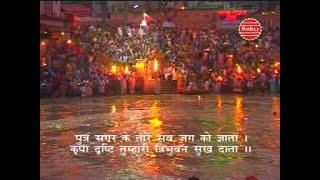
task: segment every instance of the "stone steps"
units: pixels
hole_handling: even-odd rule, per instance
[[[169,80],[161,80],[160,83],[160,94],[172,94],[176,93],[176,83],[173,82]]]
[[[111,89],[110,90],[112,95],[117,95],[121,93],[121,81],[117,80],[112,80],[110,81],[110,85]]]

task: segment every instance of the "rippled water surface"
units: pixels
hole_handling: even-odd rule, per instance
[[[196,176],[203,180],[244,179],[248,176],[253,176],[263,180],[280,180],[280,102],[279,97],[271,96],[214,95],[189,96],[179,95],[165,95],[151,96],[124,96],[60,99],[41,99],[40,116],[41,179],[56,180],[62,179],[79,180],[115,180],[120,179],[163,180],[186,179],[192,176]],[[171,156],[157,154],[152,152],[142,156],[111,154],[96,155],[94,151],[76,156],[70,151],[70,146],[76,143],[74,135],[83,134],[90,134],[94,140],[94,135],[103,134],[122,134],[126,133],[132,135],[146,133],[155,136],[162,134],[193,134],[198,136],[207,132],[213,135],[224,134],[238,134],[242,137],[248,135],[248,144],[252,146],[252,153],[241,153],[230,155],[224,155],[220,153],[204,154],[197,158],[193,153],[179,154]],[[240,145],[244,144],[243,140],[239,140]],[[155,145],[152,140],[149,145]]]

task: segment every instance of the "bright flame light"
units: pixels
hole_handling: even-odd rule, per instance
[[[113,105],[111,107],[111,113],[116,113],[116,107],[117,106]]]
[[[124,73],[127,74],[129,73],[129,69],[127,65],[125,67]]]
[[[73,43],[72,42],[70,39],[66,42],[69,44]]]
[[[239,134],[243,134],[244,130],[244,124],[245,116],[243,106],[243,98],[239,96],[236,96],[235,99],[235,103],[234,120],[236,129],[236,133]],[[243,143],[240,139],[239,144],[243,144]]]
[[[222,100],[221,96],[218,96],[217,99],[217,107],[220,108],[222,107]]]
[[[233,58],[233,54],[229,54],[228,53],[227,58]]]
[[[241,67],[239,67],[241,66],[237,64],[237,73],[241,73],[242,71]]]
[[[44,40],[43,42],[42,40],[41,45],[44,46],[45,44]]]
[[[222,81],[223,80],[221,76],[220,75],[217,77],[217,81]]]
[[[111,70],[111,71],[114,75],[117,71],[117,66],[116,65],[112,65]]]
[[[257,43],[255,46],[257,49],[259,47]]]
[[[260,73],[261,73],[261,69],[259,68],[257,68],[257,72]]]
[[[144,62],[143,61],[139,61],[137,62],[136,63],[136,69],[139,73],[143,73],[145,66],[144,67]]]
[[[155,58],[154,63],[154,71],[158,71],[158,62]]]
[[[139,7],[138,3],[137,5],[134,5],[134,8],[138,8]]]
[[[242,97],[237,96],[235,100],[236,100],[236,108],[240,108],[242,105]]]
[[[163,122],[157,118],[154,118],[149,121],[151,125],[151,127],[155,128],[156,127],[160,127],[161,126]]]
[[[65,33],[63,32],[61,32],[62,37]]]

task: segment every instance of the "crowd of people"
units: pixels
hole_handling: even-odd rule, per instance
[[[280,29],[264,29],[260,38],[251,42],[242,39],[236,30],[219,30],[214,28],[198,30],[169,28],[163,28],[157,24],[144,28],[130,26],[122,27],[84,27],[69,35],[63,31],[56,35],[48,35],[46,39],[41,39],[40,69],[41,95],[52,97],[106,95],[117,94],[134,94],[138,84],[136,72],[136,60],[142,58],[152,61],[156,58],[159,63],[158,77],[163,80],[175,82],[177,89],[177,93],[183,93],[190,94],[202,92],[213,92],[220,93],[227,92],[244,93],[267,92],[276,93],[280,91]],[[116,72],[109,67],[117,65]],[[116,81],[121,82],[115,87]]]

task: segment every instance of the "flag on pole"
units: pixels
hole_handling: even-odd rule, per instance
[[[142,20],[146,20],[144,21],[148,24],[150,24],[154,23],[154,22],[153,18],[146,13],[144,11],[143,15],[142,19],[143,18]]]

